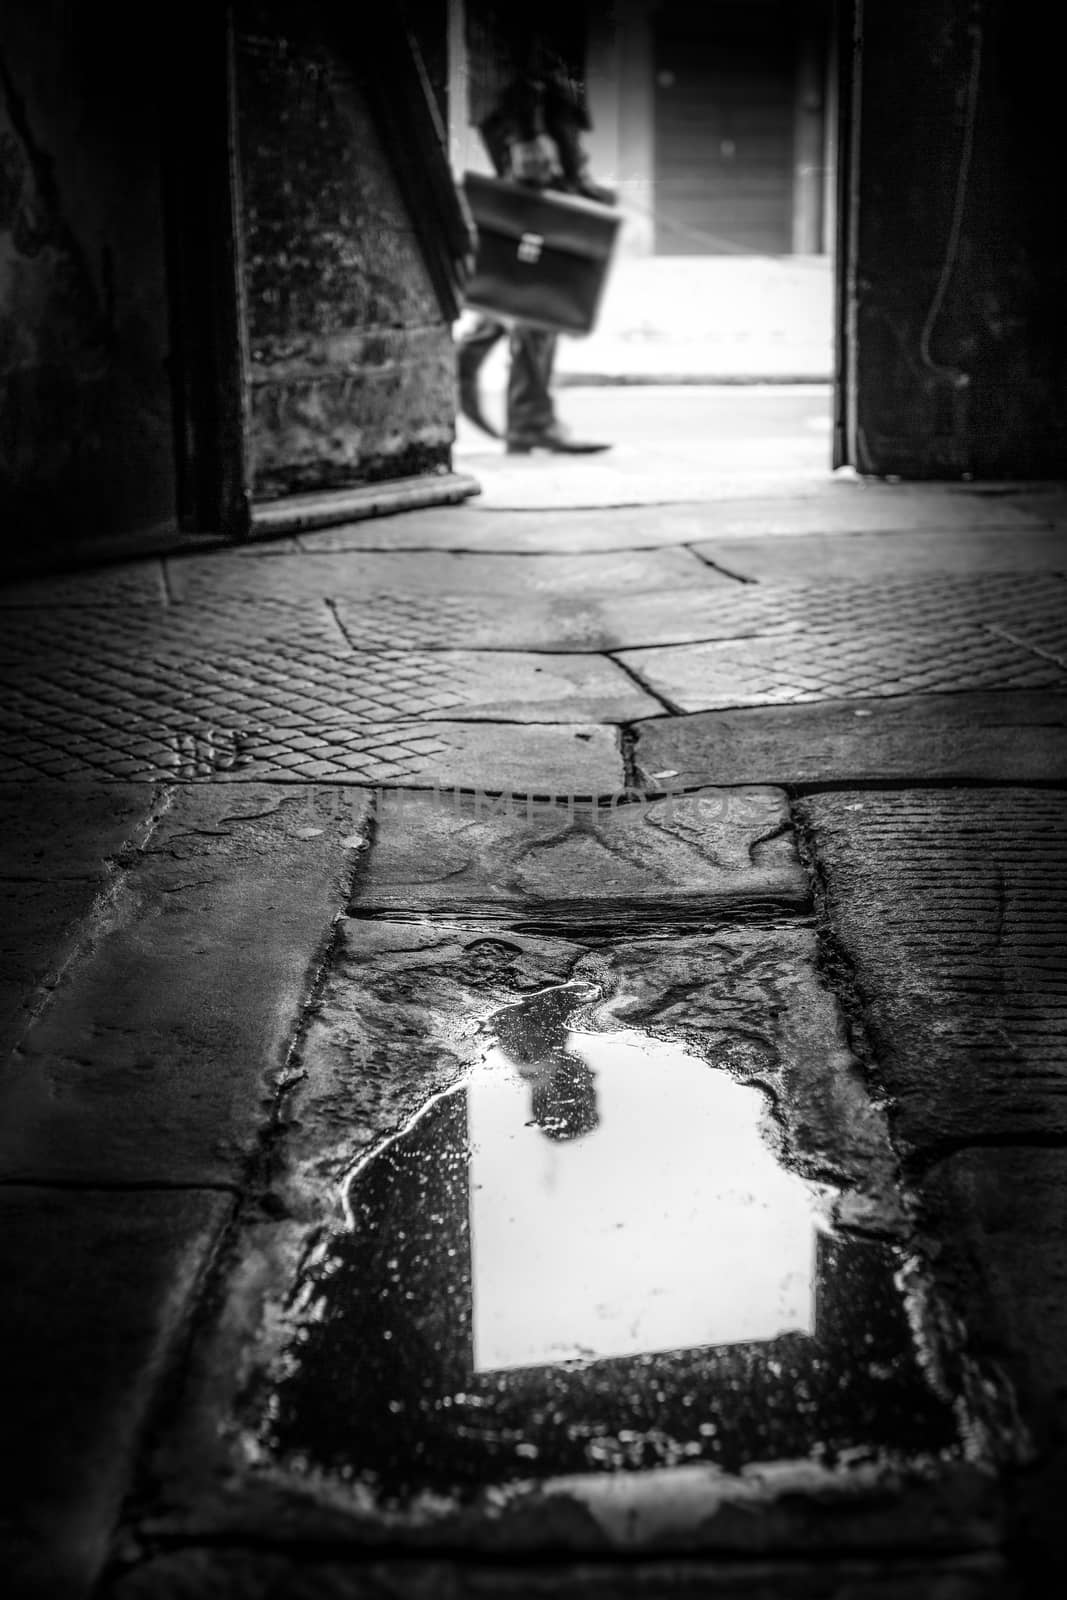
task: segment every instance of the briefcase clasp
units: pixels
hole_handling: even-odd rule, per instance
[[[517,259],[525,264],[536,264],[540,259],[544,243],[543,236],[530,232],[522,234],[517,249]]]

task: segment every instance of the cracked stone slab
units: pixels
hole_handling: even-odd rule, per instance
[[[158,1440],[133,1535],[156,1541],[254,1546],[267,1529],[276,1556],[294,1539],[304,1550],[328,1539],[334,1555],[389,1543],[414,1555],[427,1543],[459,1553],[546,1550],[573,1554],[715,1552],[718,1557],[861,1560],[892,1545],[900,1558],[957,1559],[964,1550],[992,1557],[999,1534],[999,1497],[985,1467],[957,1461],[886,1475],[876,1462],[849,1462],[832,1472],[807,1462],[766,1463],[737,1474],[700,1467],[523,1482],[501,1497],[384,1507],[338,1476],[309,1476],[249,1452],[239,1425],[247,1387],[268,1362],[303,1262],[339,1217],[339,1189],[346,1171],[443,1090],[455,1084],[485,1047],[479,1027],[492,1010],[572,977],[596,989],[582,1008],[582,1026],[639,1028],[676,1041],[769,1095],[780,1157],[821,1183],[854,1184],[838,1196],[838,1218],[903,1241],[909,1226],[896,1200],[894,1160],[885,1128],[846,1042],[842,1014],[819,976],[816,932],[804,922],[627,940],[606,948],[476,925],[349,919],[301,1048],[276,1151],[276,1201],[269,1218],[248,1219],[219,1319],[198,1345],[171,1431]]]
[[[525,597],[521,606],[503,605],[492,595],[381,592],[359,603],[339,601],[336,608],[350,640],[361,649],[438,647],[499,649],[604,650],[749,637],[770,631],[893,631],[905,617],[909,626],[953,627],[968,623],[1003,628],[1044,648],[1067,647],[1067,582],[1049,574],[928,575],[916,578],[898,572],[864,581],[839,578],[816,582],[741,583],[713,572],[716,582],[693,587]]]
[[[132,718],[166,711],[175,721],[194,702],[202,714],[236,705],[245,719],[283,715],[308,721],[390,721],[462,713],[466,716],[561,719],[578,710],[578,720],[595,720],[602,706],[617,718],[655,705],[615,664],[596,657],[519,653],[402,650],[354,652],[341,640],[330,648],[313,642],[276,640],[233,648],[213,659],[191,640],[170,656],[116,653],[95,645],[23,669],[7,678],[12,714],[30,715],[75,707],[85,715],[121,711]]]
[[[336,725],[402,721],[419,718],[431,721],[476,720],[526,722],[619,722],[650,712],[658,703],[634,684],[616,664],[597,656],[456,650],[426,652],[397,650],[313,657],[301,650],[285,660],[272,657],[252,663],[256,679],[249,687],[249,715],[255,718],[259,696],[264,717],[273,710],[306,722]]]
[[[76,941],[81,924],[104,885],[104,881],[62,879],[52,882],[25,880],[4,884],[0,893],[2,916],[0,934],[0,1060],[6,1061],[37,1005],[44,1003]]]
[[[452,1087],[482,1049],[477,1029],[491,1009],[549,984],[567,982],[583,952],[567,940],[524,934],[502,934],[499,928],[348,918],[341,925],[328,976],[300,1047],[300,1079],[287,1099],[285,1147],[278,1178],[288,1209],[310,1216],[333,1212],[340,1181],[355,1157],[401,1126],[435,1094]]]
[[[704,539],[718,526],[720,509],[696,504],[647,507],[615,507],[610,512],[561,509],[536,512],[487,509],[474,500],[461,508],[413,513],[408,516],[326,530],[307,540],[308,550],[376,550],[431,549],[489,553],[587,553],[668,546]]]
[[[736,595],[739,585],[714,573],[715,582],[679,589],[526,597],[521,604],[503,606],[491,596],[435,594],[379,594],[363,603],[337,602],[337,612],[351,640],[362,649],[397,647],[443,647],[493,650],[610,651],[636,645],[699,640],[714,636],[737,636]]]
[[[357,785],[451,786],[541,794],[611,794],[624,783],[618,730],[607,725],[425,721],[339,723],[329,703],[318,702],[319,721],[310,716],[308,703],[254,722],[223,693],[216,700],[170,716],[165,710],[139,718],[121,716],[121,706],[102,713],[60,703],[20,723],[10,704],[0,739],[0,770],[7,779],[89,778],[190,783],[280,780],[296,783],[342,782]]]
[[[295,781],[320,781],[333,779],[392,788],[450,789],[456,787],[493,793],[594,795],[615,793],[624,781],[618,733],[614,727],[590,725],[455,723],[428,719],[422,722],[383,723],[361,728],[327,726],[273,730],[248,745],[248,763],[224,777],[280,776]]]
[[[28,790],[23,784],[0,784],[0,877],[7,881],[97,880],[104,876],[106,863],[141,845],[149,828],[148,815],[158,796],[149,785],[38,784]]]
[[[994,529],[1008,534],[1045,529],[1055,521],[1055,503],[1039,498],[984,498],[950,490],[833,485],[819,492],[804,484],[799,492],[763,498],[709,499],[702,493],[691,503],[655,505],[515,510],[474,500],[463,507],[417,512],[405,517],[324,530],[306,542],[310,550],[446,549],[472,551],[585,551],[647,547],[752,536],[852,534],[859,532],[952,532],[965,537],[976,531]]]
[[[489,1011],[545,986],[577,980],[593,984],[600,998],[587,1009],[593,1028],[632,1028],[685,1043],[701,1057],[772,1093],[777,1111],[776,1145],[788,1166],[849,1192],[841,1214],[889,1237],[903,1226],[895,1189],[895,1162],[883,1123],[848,1045],[841,1012],[819,977],[816,937],[808,922],[724,928],[713,934],[653,934],[591,949],[567,937],[502,930],[499,925],[350,918],[343,924],[331,968],[300,1048],[300,1077],[287,1101],[286,1205],[306,1213],[332,1207],[342,1176],[357,1156],[397,1128],[433,1095],[453,1085],[485,1049],[480,1027]]]
[[[1018,645],[1067,669],[1067,627],[1061,610],[1052,615],[1028,615],[1003,624],[992,624],[992,631]]]
[[[1067,1139],[1067,797],[1058,792],[1017,788],[815,794],[794,808],[822,889],[824,913],[859,1008],[902,1151],[919,1165],[944,1151],[977,1143]]]
[[[205,709],[235,703],[246,718],[299,708],[312,721],[326,714],[365,722],[462,712],[463,716],[517,720],[619,720],[651,710],[655,703],[616,665],[599,657],[448,649],[419,652],[408,639],[397,649],[354,650],[326,603],[259,602],[237,607],[179,606],[156,619],[143,610],[123,612],[117,627],[105,611],[70,608],[64,612],[19,612],[0,649],[10,699],[26,718],[71,706],[90,716],[95,703],[103,714],[119,705],[129,717],[186,709],[193,694]]]
[[[345,895],[364,832],[368,801],[362,791],[251,787],[177,788],[151,836],[117,880],[48,1001],[29,1026],[0,1084],[0,1173],[7,1182],[237,1184],[270,1112],[272,1097],[318,963]]]
[[[0,881],[4,915],[0,924],[0,1057],[6,1058],[34,1005],[42,1002],[76,943],[81,922],[112,879],[116,861],[146,838],[155,792],[150,786],[112,785],[105,786],[0,784]]]
[[[739,640],[624,651],[618,656],[640,682],[645,683],[672,708],[687,712],[826,700],[991,689],[1067,689],[1067,665],[1029,650],[1021,643],[980,626],[965,624],[919,632],[903,621],[893,631],[877,632],[812,628],[809,632],[782,631]]]
[[[497,555],[438,552],[349,552],[318,554],[309,551],[284,561],[250,560],[225,554],[175,559],[167,563],[168,584],[176,602],[194,601],[206,596],[240,599],[286,594],[298,598],[324,598],[360,602],[379,592],[481,593],[524,597],[532,593],[568,594],[631,588],[671,588],[719,581],[710,568],[687,548],[614,552],[610,554]]]
[[[7,1187],[0,1191],[0,1257],[6,1290],[0,1345],[6,1446],[18,1466],[5,1490],[0,1546],[6,1593],[27,1597],[82,1596],[92,1590],[108,1555],[121,1504],[129,1487],[146,1417],[189,1314],[193,1295],[233,1206],[228,1197],[209,1193],[113,1192]]]
[[[635,763],[642,782],[650,789],[716,784],[745,784],[762,781],[786,785],[892,781],[973,780],[1022,783],[1067,782],[1067,695],[1049,691],[994,692],[879,698],[863,709],[848,701],[709,712],[643,722],[636,728]]]
[[[401,796],[381,807],[375,844],[355,899],[361,914],[401,913],[582,920],[620,927],[652,913],[705,918],[742,914],[752,916],[800,909],[808,905],[808,882],[796,855],[785,794],[772,788],[746,787],[650,800],[636,794],[604,807],[527,803],[505,794],[496,804],[482,796]]]
[[[356,1560],[311,1552],[298,1557],[251,1548],[239,1553],[194,1548],[149,1558],[102,1591],[101,1600],[230,1600],[238,1593],[246,1600],[372,1600],[1007,1600],[1005,1563],[997,1554],[928,1559],[797,1561],[703,1561],[666,1556],[658,1560],[585,1563],[562,1560],[527,1564],[483,1562]]]
[[[1049,638],[1066,639],[1067,581],[1058,573],[1008,572],[974,573],[913,573],[906,570],[865,576],[813,575],[807,581],[777,577],[757,582],[734,582],[725,593],[703,596],[708,615],[734,626],[733,635],[718,631],[708,637],[747,637],[767,633],[800,632],[808,635],[890,633],[905,629],[918,633],[970,627],[994,627],[1019,634],[1034,628]]]
[[[786,538],[734,537],[724,533],[692,547],[698,554],[735,575],[762,582],[884,578],[899,572],[957,575],[970,578],[980,573],[1067,572],[1067,549],[1061,529],[1035,527],[1028,517],[1026,526],[932,531],[927,528],[896,532],[867,533],[851,531],[797,534]]]
[[[454,650],[426,653],[399,651],[369,654],[356,659],[354,667],[374,684],[373,694],[385,697],[388,711],[397,717],[423,716],[430,720],[480,719],[522,722],[622,722],[650,712],[659,702],[635,685],[618,665],[599,656]],[[337,709],[345,713],[347,686],[344,679],[336,685]],[[367,716],[360,686],[352,709],[355,715]]]

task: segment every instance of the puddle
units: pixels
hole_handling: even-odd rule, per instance
[[[752,1461],[956,1453],[959,1441],[952,1409],[931,1387],[918,1361],[895,1274],[900,1260],[889,1246],[831,1235],[812,1187],[779,1165],[761,1131],[766,1097],[683,1049],[634,1032],[594,1033],[569,1025],[587,990],[564,984],[498,1012],[487,1027],[491,1048],[463,1085],[431,1104],[405,1132],[353,1174],[346,1191],[347,1230],[333,1235],[305,1271],[296,1327],[257,1436],[272,1456],[369,1482],[386,1498],[564,1473],[708,1461],[734,1472]]]

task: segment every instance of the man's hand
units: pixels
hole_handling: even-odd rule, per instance
[[[510,146],[511,175],[516,181],[542,187],[549,185],[561,172],[556,148],[552,140],[544,134],[530,140],[514,140]]]

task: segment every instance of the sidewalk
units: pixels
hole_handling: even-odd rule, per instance
[[[728,383],[827,383],[833,372],[833,283],[830,257],[620,257],[612,264],[594,333],[561,339],[557,367],[559,384]],[[486,370],[490,381],[503,371],[502,355],[494,357]]]
[[[1067,1485],[1066,927],[1067,493],[1053,486],[892,486],[833,480],[800,446],[771,473],[721,439],[693,458],[707,425],[697,396],[659,438],[623,437],[610,462],[506,461],[464,435],[458,457],[484,481],[480,499],[225,552],[130,564],[6,589],[0,784],[9,911],[2,1012],[10,1062],[0,1085],[7,1281],[16,1286],[3,1340],[17,1482],[5,1510],[7,1592],[21,1596],[503,1596],[960,1597],[1040,1593]],[[523,1111],[541,1063],[562,1051],[574,1083],[595,1083],[604,1139],[645,1105],[617,1165],[640,1200],[612,1295],[678,1254],[681,1277],[617,1310],[638,1332],[547,1330],[574,1347],[546,1360],[524,1306],[553,1305],[560,1278],[517,1197],[556,1148]],[[742,1308],[763,1302],[747,1276],[788,1235],[800,1241],[787,1313],[772,1273],[767,1328],[709,1330],[723,1296],[688,1304],[710,1268],[689,1229],[734,1097],[752,1124],[742,1184],[791,1185],[788,1217],[712,1279]],[[637,1324],[669,1291],[689,1306],[678,1338]],[[710,1193],[744,1231],[770,1204]],[[684,1205],[664,1236],[645,1233],[673,1181]],[[513,1216],[495,1267],[486,1267],[490,1220]]]

